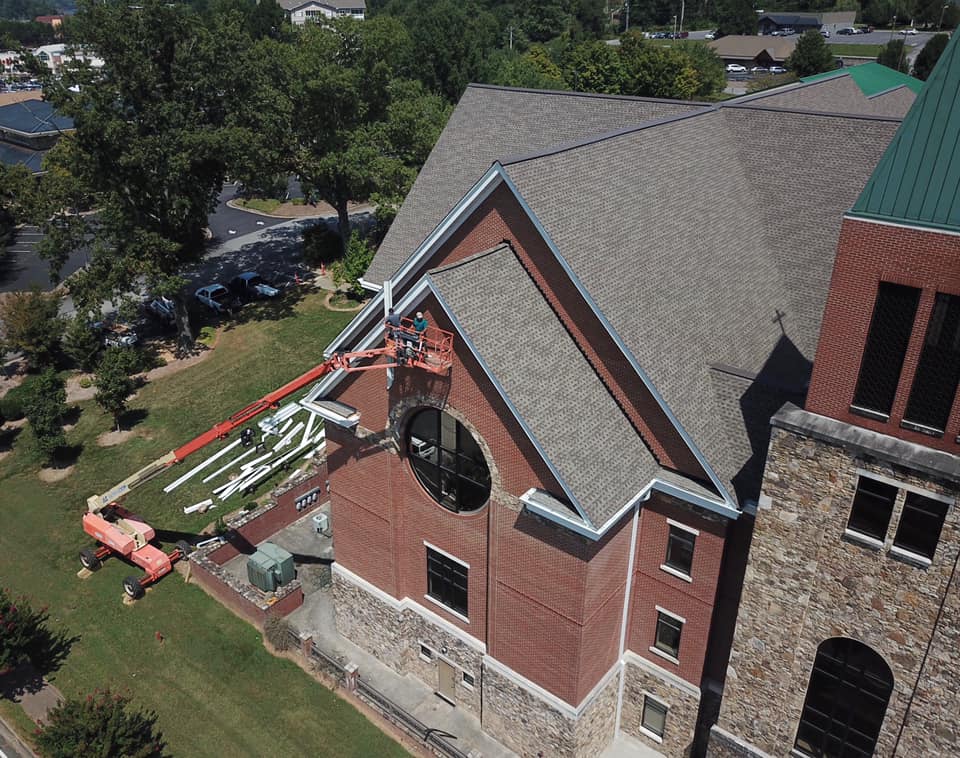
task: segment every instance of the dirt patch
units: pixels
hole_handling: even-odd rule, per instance
[[[6,423],[4,428],[11,429],[15,429],[24,427],[27,423],[27,419],[25,418],[14,420],[8,420]]]
[[[121,430],[119,431],[113,430],[100,434],[97,438],[97,444],[101,447],[110,447],[122,444],[138,434],[135,430]]]
[[[78,402],[92,399],[96,393],[96,389],[92,384],[92,377],[87,374],[80,375],[69,377],[66,382],[67,402]],[[80,382],[85,378],[91,382],[88,387],[81,387]]]
[[[38,478],[42,481],[49,483],[60,481],[66,478],[73,473],[75,466],[71,465],[63,468],[42,468],[38,473]]]

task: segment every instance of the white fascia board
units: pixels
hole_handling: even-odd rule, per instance
[[[729,507],[737,510],[736,504],[703,454],[683,427],[653,383],[603,312],[563,257],[546,229],[505,171],[498,162],[495,166],[500,168],[503,183],[508,187],[579,293],[638,375],[678,433],[686,443]]]
[[[921,224],[913,224],[886,219],[857,215],[854,211],[850,210],[843,215],[844,220],[848,220],[871,224],[900,228],[929,233],[930,234],[940,234],[950,236],[960,236],[960,231],[941,228],[933,226],[925,226]]]
[[[496,163],[448,213],[443,220],[424,240],[393,275],[390,280],[394,288],[399,288],[417,272],[422,261],[427,258],[455,232],[478,206],[499,186],[504,177],[503,169]],[[330,344],[324,352],[324,356],[328,357],[354,339],[361,332],[371,316],[382,309],[382,285],[378,285],[361,278],[360,282],[363,287],[377,293],[367,305]]]

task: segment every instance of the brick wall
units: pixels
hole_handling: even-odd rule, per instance
[[[724,547],[724,537],[727,525],[725,520],[710,518],[667,496],[655,494],[641,512],[635,563],[635,570],[628,635],[628,648],[642,657],[699,687],[704,667]],[[668,518],[699,531],[695,541],[690,583],[659,568],[665,561],[669,530]],[[649,648],[654,645],[658,606],[685,619],[680,642],[678,665],[651,652]]]
[[[848,218],[843,223],[806,406],[810,411],[907,440],[957,454],[960,450],[956,438],[960,431],[960,392],[955,399],[944,436],[935,438],[901,427],[936,291],[960,295],[960,236],[867,222]],[[890,418],[885,423],[850,413],[849,407],[852,402],[871,319],[878,285],[881,280],[923,289]]]
[[[303,604],[304,595],[299,585],[265,610],[239,594],[212,572],[196,562],[190,562],[191,578],[222,604],[258,627],[262,627],[268,616],[285,616]]]

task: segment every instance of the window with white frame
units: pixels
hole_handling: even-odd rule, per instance
[[[468,566],[445,554],[427,547],[427,562],[428,596],[466,618],[468,614],[468,600],[467,596],[468,580]]]
[[[462,683],[469,688],[473,688],[475,685],[475,679],[473,674],[464,671],[462,674]]]
[[[667,567],[688,577],[691,575],[693,556],[697,532],[677,524],[670,523],[664,565]]]
[[[433,660],[434,655],[433,650],[424,644],[420,644],[420,650],[419,654],[420,658],[424,660],[429,662]]]
[[[684,620],[670,613],[658,609],[654,648],[675,659],[679,658],[679,649]]]
[[[667,705],[649,695],[644,695],[641,719],[641,725],[644,730],[658,738],[662,739],[665,732],[665,727],[667,715],[669,709]]]

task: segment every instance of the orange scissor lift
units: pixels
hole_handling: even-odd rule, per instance
[[[81,566],[91,571],[98,569],[104,559],[114,554],[127,559],[146,571],[142,576],[128,576],[123,581],[124,592],[133,599],[142,597],[146,587],[171,571],[174,563],[189,554],[192,546],[181,540],[169,554],[152,544],[156,536],[155,530],[140,517],[121,506],[120,502],[128,493],[216,440],[224,439],[232,432],[266,411],[277,408],[281,401],[312,383],[335,371],[355,372],[406,367],[419,369],[438,374],[447,374],[452,364],[453,336],[450,332],[430,327],[418,333],[409,319],[401,319],[401,326],[387,326],[383,347],[351,352],[339,352],[297,378],[250,404],[197,437],[147,465],[102,494],[87,499],[88,508],[82,519],[84,531],[96,541],[97,546],[80,551]],[[387,355],[389,360],[361,366],[353,362]],[[245,442],[252,445],[253,436],[251,428]]]

